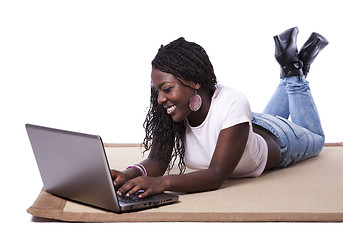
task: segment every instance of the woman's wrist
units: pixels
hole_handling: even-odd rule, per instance
[[[164,175],[166,176],[161,176],[161,181],[164,191],[172,191],[171,176],[169,175]]]
[[[140,171],[138,169],[134,168],[128,168],[122,172],[125,173],[129,179],[131,179],[141,176]]]
[[[146,168],[143,166],[145,165],[143,165],[139,163],[140,164],[135,164],[128,167],[125,169],[127,170],[132,168],[138,170],[141,176],[148,176]]]

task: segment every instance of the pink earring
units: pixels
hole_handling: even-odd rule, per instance
[[[201,96],[197,94],[197,91],[195,91],[195,95],[192,96],[189,101],[189,106],[191,110],[195,112],[199,110],[202,104],[202,100]]]

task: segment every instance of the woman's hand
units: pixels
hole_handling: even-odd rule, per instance
[[[121,196],[126,195],[126,196],[130,196],[140,190],[144,190],[145,192],[139,195],[140,196],[137,197],[142,198],[160,193],[164,192],[167,188],[168,184],[166,180],[165,182],[163,177],[137,177],[127,182],[118,190],[118,194]]]
[[[116,189],[117,189],[123,185],[132,178],[128,173],[115,170],[111,170],[111,173],[114,185]]]

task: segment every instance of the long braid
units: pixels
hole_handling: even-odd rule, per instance
[[[176,77],[186,80],[196,82],[200,84],[202,89],[207,90],[212,97],[217,83],[213,68],[208,56],[202,47],[195,43],[187,41],[182,37],[164,46],[162,45],[152,62],[152,67],[166,73],[170,73]],[[143,125],[144,126],[146,135],[143,142],[146,152],[150,149],[153,144],[157,151],[157,155],[158,159],[163,166],[168,166],[168,172],[174,165],[177,158],[179,157],[179,161],[178,166],[181,174],[185,171],[186,167],[184,161],[184,156],[185,150],[184,146],[185,128],[185,121],[176,123],[167,113],[163,106],[157,103],[158,93],[151,87],[150,107]]]

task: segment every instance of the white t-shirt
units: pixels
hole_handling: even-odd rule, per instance
[[[248,139],[244,152],[236,168],[231,176],[232,178],[245,177],[256,177],[261,175],[265,167],[267,161],[268,151],[267,143],[265,141],[260,135],[254,133],[252,129],[252,114],[248,100],[243,94],[229,87],[225,87],[218,84],[212,99],[209,111],[205,120],[200,126],[195,127],[191,127],[186,120],[185,151],[185,163],[188,168],[197,170],[206,169],[209,167],[217,142],[218,137],[221,130],[225,129],[244,122],[249,122],[250,128]]]

